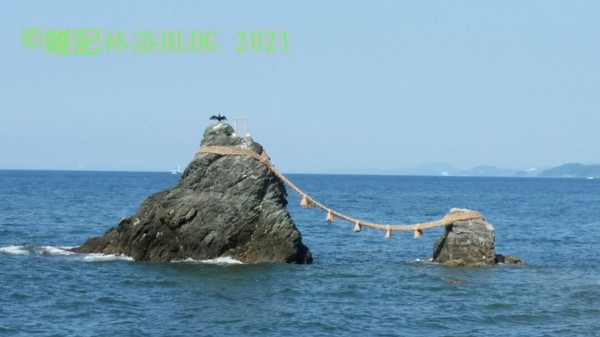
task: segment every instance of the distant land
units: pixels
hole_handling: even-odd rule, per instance
[[[569,163],[571,164],[566,164],[556,167],[540,172],[539,177],[550,177],[573,178],[600,178],[600,165],[586,165],[578,163]]]
[[[339,174],[364,174],[366,173],[388,175],[411,175],[434,176],[465,176],[478,177],[532,177],[555,178],[587,178],[600,179],[600,164],[589,165],[578,163],[571,163],[549,168],[529,168],[525,169],[511,168],[502,168],[487,165],[479,166],[464,170],[445,163],[434,163],[407,168],[384,170],[370,170],[366,169],[348,170],[339,170],[328,172]]]
[[[480,166],[466,170],[461,170],[453,173],[452,176],[487,176],[491,177],[495,176],[500,177],[533,177],[556,178],[600,178],[600,164],[592,165],[587,165],[579,163],[570,163],[551,168],[543,169],[532,168],[515,170],[517,169],[506,169],[493,166]]]

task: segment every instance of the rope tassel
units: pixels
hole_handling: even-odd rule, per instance
[[[307,209],[311,207],[311,205],[310,201],[306,195],[303,195],[303,197],[300,204],[303,208]]]
[[[420,238],[423,234],[423,230],[419,229],[416,229],[414,232],[414,237],[415,239]]]
[[[326,216],[326,221],[331,222],[333,222],[334,218],[334,217],[331,211],[328,211],[327,218]]]
[[[359,221],[356,221],[354,229],[355,232],[360,232],[361,230],[361,226]]]
[[[385,238],[391,238],[391,234],[392,236],[390,226],[387,226],[386,232],[385,234]]]

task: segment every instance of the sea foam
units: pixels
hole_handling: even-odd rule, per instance
[[[10,245],[12,246],[1,247],[0,252],[2,253],[14,255],[28,255],[32,253],[36,254],[45,255],[73,255],[76,254],[68,250],[73,247],[66,247],[44,246],[40,246],[30,245],[20,246]]]
[[[214,259],[200,260],[195,260],[191,258],[188,258],[184,260],[174,261],[172,262],[181,263],[195,263],[204,264],[225,265],[235,265],[242,264],[244,263],[240,261],[229,257],[219,257]]]
[[[39,248],[39,251],[44,255],[74,255],[75,253],[71,251],[67,250],[74,247],[61,247],[47,246],[43,246]]]
[[[87,254],[84,258],[85,261],[94,262],[115,261],[119,260],[128,261],[133,261],[135,260],[131,257],[123,255],[103,254]]]
[[[12,255],[28,255],[32,253],[41,255],[54,256],[61,256],[80,255],[69,250],[75,247],[36,246],[31,245],[21,246],[11,245],[11,246],[0,247],[0,253]],[[83,261],[94,262],[116,261],[120,260],[125,261],[133,261],[135,260],[131,257],[123,255],[105,254],[84,254]],[[240,261],[229,257],[219,257],[214,259],[200,260],[195,260],[190,258],[174,262],[222,265],[233,265],[244,264]]]
[[[5,247],[1,247],[0,250],[1,253],[13,255],[27,255],[31,253],[23,246],[7,246]]]

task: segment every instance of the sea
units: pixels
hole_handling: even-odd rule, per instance
[[[338,219],[328,224],[324,211],[299,207],[300,198],[288,189],[288,209],[315,259],[311,266],[275,263],[243,264],[230,258],[164,263],[131,261],[130,257],[92,254],[72,254],[68,250],[116,225],[121,218],[131,216],[145,198],[175,184],[181,176],[165,173],[65,171],[4,171],[0,171],[0,336],[566,336],[600,336],[600,179],[571,179],[321,175],[292,174],[288,176],[299,188],[329,207],[358,219],[387,224],[410,224],[438,219],[454,207],[479,210],[496,229],[496,252],[503,255],[516,255],[529,265],[501,265],[491,268],[446,267],[430,263],[433,243],[444,229],[428,229],[419,240],[409,232],[396,232],[387,240],[383,231],[366,228],[354,233],[354,225]]]

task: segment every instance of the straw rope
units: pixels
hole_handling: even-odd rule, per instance
[[[461,221],[479,218],[483,218],[480,212],[474,211],[451,212],[447,214],[442,218],[434,221],[405,225],[378,224],[361,220],[351,217],[325,206],[308,195],[301,190],[274,167],[265,151],[259,154],[250,150],[235,147],[221,146],[202,146],[197,153],[208,153],[222,155],[242,155],[250,157],[258,161],[264,165],[302,198],[301,206],[305,208],[315,207],[324,210],[327,214],[326,220],[330,222],[336,217],[347,221],[355,225],[354,230],[359,232],[362,226],[386,231],[385,237],[389,239],[392,231],[415,231],[415,238],[421,237],[424,229],[447,226],[457,221]]]

